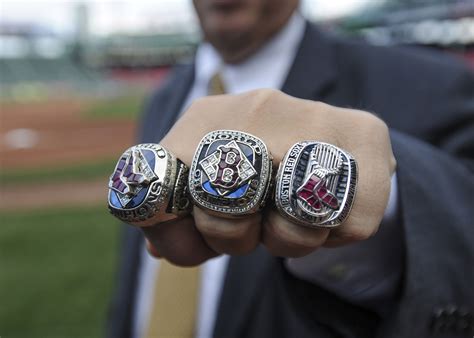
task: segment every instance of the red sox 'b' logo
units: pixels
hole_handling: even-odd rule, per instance
[[[215,180],[211,182],[213,186],[226,189],[231,189],[237,186],[239,182],[239,176],[238,167],[242,160],[239,150],[232,147],[228,147],[224,145],[222,145],[217,148],[220,152],[220,160],[218,164],[218,168]]]

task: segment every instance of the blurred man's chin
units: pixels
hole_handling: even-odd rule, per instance
[[[250,32],[255,30],[257,21],[256,18],[251,17],[243,13],[237,13],[233,15],[213,15],[208,17],[204,23],[204,29],[217,34],[217,33],[222,32],[226,34],[239,34],[239,32]]]
[[[284,25],[286,21],[293,11],[299,1],[295,0],[221,0],[194,0],[194,4],[198,15],[205,38],[208,41],[216,48],[226,62],[234,63],[242,61],[243,58],[249,56],[254,51],[271,35]]]
[[[228,45],[239,44],[238,41],[240,41],[245,37],[251,38],[254,26],[253,23],[248,20],[243,20],[243,18],[233,18],[228,20],[222,19],[208,21],[204,30],[205,35],[207,39],[211,42],[215,42],[220,45],[223,44]]]
[[[218,31],[213,34],[210,34],[206,37],[208,42],[215,46],[219,50],[232,51],[236,51],[242,49],[247,49],[249,42],[249,32],[244,30],[237,30],[233,29],[228,31],[222,30]]]

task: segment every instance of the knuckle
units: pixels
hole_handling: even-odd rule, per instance
[[[225,219],[207,215],[202,211],[195,212],[195,223],[198,230],[207,236],[224,240],[236,240],[247,237],[256,226],[258,229],[261,219],[261,214],[256,214],[249,217],[250,218],[235,220]]]
[[[397,162],[395,157],[392,152],[390,156],[390,165],[389,163],[390,169],[390,173],[396,172],[395,171],[397,166]]]
[[[389,129],[387,124],[382,120],[378,118],[375,118],[372,123],[372,127],[374,131],[374,135],[377,135],[377,137],[385,142],[389,140]]]
[[[264,88],[262,89],[257,89],[249,92],[249,94],[253,95],[255,98],[260,99],[266,101],[273,98],[277,97],[282,94],[279,90],[268,88]]]
[[[314,249],[321,246],[324,242],[328,234],[328,231],[322,229],[321,231],[312,229],[305,229],[298,225],[292,224],[286,221],[279,224],[276,224],[268,220],[268,228],[273,234],[280,242],[285,243],[285,246],[293,248],[297,248]]]
[[[347,243],[358,242],[366,240],[374,236],[377,231],[378,228],[366,227],[359,227],[361,228],[352,229],[349,231],[341,231],[337,232],[334,234],[337,239]]]
[[[302,100],[302,105],[301,110],[298,111],[298,115],[303,121],[308,121],[307,125],[310,125],[313,129],[315,125],[316,126],[320,125],[322,121],[329,121],[334,115],[330,112],[334,107],[320,101],[308,101]]]
[[[162,258],[161,254],[160,254],[158,249],[147,239],[145,237],[145,243],[147,252],[153,257],[156,258]]]
[[[196,222],[196,226],[200,232],[206,235],[226,240],[236,240],[246,235],[247,229],[241,226],[234,226],[226,224],[222,221],[208,221],[206,222]]]
[[[251,114],[254,113],[258,113],[267,111],[268,106],[279,97],[283,95],[280,91],[273,89],[256,89],[258,90],[251,91],[245,94],[243,94],[248,96],[250,100],[250,104],[249,109],[246,111]]]
[[[300,248],[315,249],[321,246],[325,241],[325,237],[321,236],[310,236],[302,237],[294,236],[296,237],[291,237],[287,238],[287,243],[291,246],[296,248]]]
[[[364,127],[368,135],[374,136],[378,138],[388,139],[389,131],[387,124],[381,119],[372,113],[363,111],[359,111],[360,119],[359,124]]]
[[[369,221],[369,224],[377,224],[381,219],[384,213],[389,198],[391,187],[391,177],[388,171],[385,167],[384,169],[379,169],[379,173],[372,173],[371,178],[373,188],[378,190],[372,195],[370,195],[370,190],[367,189],[365,193],[366,195],[364,199],[364,207],[363,207],[365,214],[365,222]],[[357,224],[364,224],[362,221]]]
[[[384,199],[387,199],[391,189],[391,177],[388,173],[387,175],[384,175],[384,177],[380,183],[380,186],[381,192],[383,195]],[[383,204],[385,204],[384,202]]]
[[[216,96],[206,96],[200,97],[192,101],[188,108],[183,116],[186,116],[196,118],[204,119],[209,118],[214,114],[213,110],[209,108],[217,105],[220,106],[227,104],[227,99],[226,101],[225,96],[218,95]]]
[[[199,111],[205,106],[208,104],[209,97],[202,97],[195,99],[190,105],[188,109],[189,112],[198,111]]]
[[[308,101],[311,105],[313,110],[319,112],[328,112],[330,111],[332,107],[329,105],[321,101]]]
[[[181,267],[193,267],[197,266],[201,264],[205,261],[205,259],[201,259],[191,258],[189,256],[179,255],[176,255],[167,257],[165,259],[173,265]]]

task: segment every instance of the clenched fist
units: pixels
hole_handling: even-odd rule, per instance
[[[220,254],[244,254],[251,251],[261,242],[274,256],[297,257],[307,255],[321,246],[339,246],[366,239],[376,232],[384,214],[390,191],[390,179],[395,169],[396,163],[392,151],[387,126],[375,116],[367,112],[338,108],[322,103],[293,98],[278,91],[264,89],[237,95],[226,95],[207,97],[195,101],[163,139],[160,143],[189,166],[192,161],[195,150],[203,136],[209,132],[220,129],[229,129],[247,132],[263,140],[273,156],[273,162],[276,167],[292,145],[303,140],[314,140],[332,144],[352,154],[357,162],[359,175],[354,203],[351,211],[344,223],[334,229],[310,228],[295,224],[280,215],[270,202],[263,211],[242,218],[232,219],[212,215],[195,206],[192,214],[180,219],[166,222],[143,228],[150,253],[155,256],[163,257],[175,264],[185,266],[197,265]]]

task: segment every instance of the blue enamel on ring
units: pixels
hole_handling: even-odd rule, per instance
[[[210,212],[223,217],[236,217],[254,213],[263,208],[269,189],[272,171],[272,158],[264,142],[255,136],[243,132],[230,130],[216,130],[205,135],[198,146],[193,159],[189,174],[189,193],[195,205]]]
[[[141,226],[148,226],[180,217],[189,213],[192,207],[187,190],[188,167],[159,144],[139,144],[128,149],[121,155],[109,180],[108,205],[110,212],[119,219],[132,225]]]

